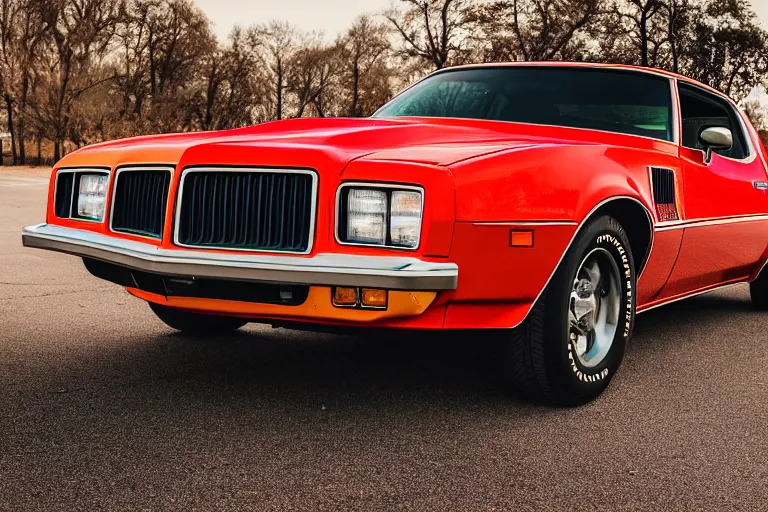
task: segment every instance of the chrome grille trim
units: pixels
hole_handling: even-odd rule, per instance
[[[318,176],[317,172],[311,169],[303,168],[278,168],[258,167],[206,166],[204,167],[187,167],[182,170],[178,188],[175,197],[173,235],[173,242],[175,246],[197,249],[222,249],[232,251],[239,251],[261,253],[286,254],[310,254],[314,244],[316,226],[317,206]],[[222,173],[220,172],[249,173],[294,174],[309,175],[312,180],[310,196],[309,230],[306,250],[302,251],[278,250],[255,248],[224,246],[183,244],[179,239],[182,205],[185,182],[187,175],[194,173]]]
[[[146,166],[131,166],[119,167],[115,170],[110,197],[109,216],[109,231],[114,233],[127,234],[133,236],[154,240],[162,240],[163,233],[158,237],[136,233],[129,231],[124,231],[113,228],[114,208],[117,189],[120,174],[126,172],[167,172],[170,174],[169,185],[169,190],[165,201],[164,212],[167,216],[168,200],[170,196],[170,190],[173,180],[174,167],[162,165],[148,165]],[[163,223],[162,231],[165,231],[164,218]]]

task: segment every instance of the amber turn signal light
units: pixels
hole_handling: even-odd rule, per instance
[[[529,248],[534,246],[534,234],[532,230],[510,230],[509,241],[510,247],[529,247]]]
[[[387,291],[379,289],[372,289],[362,288],[362,304],[364,307],[387,308]]]
[[[350,287],[335,287],[333,293],[333,304],[337,306],[356,306],[358,297],[357,294],[357,289]]]

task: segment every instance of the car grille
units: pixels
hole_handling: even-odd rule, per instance
[[[157,238],[162,237],[164,223],[171,176],[171,170],[145,169],[122,169],[117,172],[112,208],[111,221],[111,227],[113,231]]]
[[[316,175],[309,171],[233,170],[193,170],[185,171],[182,180],[176,226],[176,243],[183,246],[212,247],[305,253],[310,247],[314,221],[314,195]]]

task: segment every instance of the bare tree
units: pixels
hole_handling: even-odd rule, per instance
[[[274,118],[280,120],[284,115],[284,94],[287,86],[286,81],[289,70],[289,64],[296,49],[298,36],[296,29],[287,23],[272,21],[267,24],[251,27],[247,33],[252,47],[260,57],[269,73],[269,78],[274,105]]]
[[[48,54],[48,64],[50,72],[47,98],[38,106],[53,130],[54,148],[54,159],[58,159],[62,153],[64,142],[68,132],[73,102],[87,90],[114,77],[95,76],[92,71],[99,60],[105,57],[116,28],[120,6],[119,0],[39,0],[43,20],[50,29],[53,45]]]
[[[295,105],[295,111],[291,117],[303,117],[307,112],[308,108],[313,107],[317,116],[326,117],[325,96],[338,67],[337,48],[326,46],[319,35],[315,35],[299,48],[292,56],[289,63],[286,85],[286,91],[292,94]]]
[[[560,59],[567,60],[584,58],[587,52],[589,30],[599,19],[599,15],[604,9],[604,0],[503,0],[494,2],[478,4],[471,11],[470,17],[475,28],[473,37],[476,47],[481,48],[481,58],[486,61],[509,60],[545,60]]]
[[[469,0],[399,0],[403,7],[390,9],[385,16],[392,26],[395,33],[400,38],[402,46],[399,53],[405,56],[417,58],[436,69],[440,69],[450,64],[460,63],[467,56],[467,49],[464,44],[467,36],[466,31],[469,21],[466,10]]]
[[[119,115],[127,135],[133,129],[144,131],[172,131],[197,128],[193,105],[199,84],[207,78],[216,79],[221,52],[210,28],[210,22],[200,10],[189,0],[135,0],[129,4],[119,26],[117,38],[121,64],[117,71],[117,81],[122,101]],[[213,77],[203,76],[212,71],[216,72]]]
[[[760,83],[768,73],[768,33],[757,24],[755,13],[744,4],[736,1],[722,3],[715,1],[707,5],[701,16],[696,19],[694,27],[694,36],[685,49],[681,68],[684,73],[724,92],[738,99],[743,98],[755,85]]]
[[[627,31],[631,36],[632,40],[636,42],[638,48],[639,64],[643,66],[649,66],[651,62],[649,58],[649,47],[651,43],[651,38],[650,34],[654,27],[653,22],[655,18],[660,18],[659,13],[663,11],[663,0],[621,0],[614,5],[614,12],[618,19],[626,23],[628,27]]]
[[[263,93],[263,78],[258,72],[259,68],[257,60],[249,48],[242,29],[236,28],[230,36],[230,46],[215,51],[205,58],[205,73],[201,90],[201,100],[197,115],[200,120],[200,127],[205,130],[232,128],[254,123],[253,109],[260,101],[260,97]]]
[[[40,10],[34,0],[2,0],[0,7],[0,50],[1,54],[0,71],[0,83],[6,107],[8,126],[12,141],[13,162],[24,165],[26,161],[26,148],[25,144],[27,120],[30,116],[28,105],[33,75],[38,68],[42,43],[49,33],[47,25],[43,21]],[[14,123],[14,113],[18,113],[16,125]]]
[[[382,25],[375,23],[370,16],[364,15],[357,18],[345,35],[337,41],[343,85],[349,95],[349,104],[348,115],[354,117],[370,114],[370,107],[366,106],[368,98],[375,90],[380,89],[383,84],[389,81],[385,60],[390,49],[386,28]]]
[[[127,5],[116,31],[116,51],[119,56],[120,68],[115,82],[123,100],[117,117],[140,126],[144,115],[144,109],[151,95],[150,86],[150,69],[149,48],[154,42],[154,23],[155,11],[161,8],[160,0],[137,0]]]
[[[15,108],[15,96],[17,88],[15,81],[20,65],[18,57],[18,21],[22,4],[16,0],[2,0],[0,15],[0,51],[2,52],[0,64],[0,85],[6,110],[7,128],[11,136],[12,156],[13,164],[17,164],[18,158],[15,134],[14,114]]]
[[[26,129],[27,120],[30,116],[28,106],[33,75],[38,66],[40,57],[40,47],[48,33],[48,27],[45,26],[38,10],[33,8],[33,3],[28,0],[24,2],[20,21],[19,44],[20,79],[18,132],[19,162],[23,166],[27,162],[25,141],[27,136]]]
[[[691,29],[694,20],[700,11],[699,7],[691,2],[691,0],[667,0],[663,5],[667,21],[667,43],[669,44],[670,58],[670,69],[675,72],[680,72],[680,59],[681,53],[687,42],[692,36]]]

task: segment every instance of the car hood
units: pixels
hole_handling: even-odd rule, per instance
[[[442,166],[503,150],[556,142],[552,139],[535,135],[526,130],[526,125],[502,122],[432,118],[358,119],[327,119],[305,118],[273,122],[233,130],[135,137],[97,144],[83,148],[68,155],[59,163],[59,167],[84,165],[115,166],[129,164],[228,164],[226,156],[234,153],[254,155],[248,160],[238,163],[260,165],[308,165],[309,161],[301,156],[320,154],[343,167],[348,162],[358,159],[404,161]],[[260,162],[258,154],[280,153],[282,161]]]

